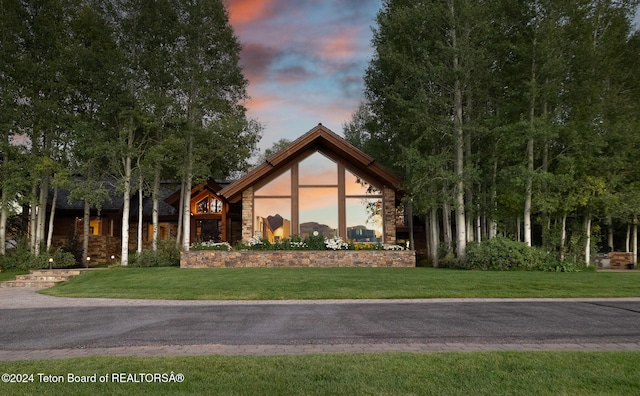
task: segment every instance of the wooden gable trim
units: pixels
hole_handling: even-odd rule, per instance
[[[220,194],[232,202],[236,202],[241,199],[242,191],[258,183],[289,164],[309,150],[318,150],[332,156],[336,156],[356,170],[364,177],[372,178],[379,183],[398,190],[403,182],[397,175],[378,163],[374,159],[355,147],[323,125],[320,124],[293,142],[283,150],[271,156],[263,163],[255,168],[242,178],[221,190]]]
[[[219,193],[222,188],[219,184],[212,180],[208,180],[208,181],[200,183],[192,187],[191,192],[191,201],[197,195],[206,189],[213,193],[217,197],[224,201],[223,197]],[[179,204],[180,200],[181,189],[179,189],[165,199],[165,202],[170,205],[177,208]]]

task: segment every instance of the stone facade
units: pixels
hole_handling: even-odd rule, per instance
[[[395,191],[385,185],[383,193],[383,212],[384,240],[383,238],[385,244],[395,244],[396,240],[396,218],[395,195]]]
[[[245,243],[253,237],[253,187],[249,187],[242,192],[242,239]]]
[[[261,267],[267,268],[280,267],[415,267],[416,263],[415,251],[332,251],[293,250],[289,251],[220,251],[207,250],[203,251],[190,251],[181,253],[180,268],[238,268]]]

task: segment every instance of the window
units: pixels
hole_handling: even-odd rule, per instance
[[[196,203],[196,214],[218,214],[222,212],[223,204],[222,202],[212,195],[211,195],[202,199]]]
[[[317,151],[295,163],[283,173],[257,187],[254,191],[254,208],[253,229],[255,237],[268,239],[273,242],[296,235],[305,237],[315,232],[327,238],[338,236],[356,242],[383,242],[383,202],[381,189],[347,169],[343,163]]]
[[[256,189],[254,201],[254,236],[261,239],[268,239],[270,242],[274,242],[291,237],[291,216],[292,210],[291,187],[291,171],[289,170]]]
[[[301,186],[299,190],[299,236],[306,237],[315,232],[327,238],[332,238],[338,236],[339,223],[338,214],[338,187],[323,187],[309,188]]]

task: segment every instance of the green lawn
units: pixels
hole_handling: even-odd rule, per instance
[[[435,395],[636,395],[640,393],[638,370],[640,366],[640,353],[634,352],[477,352],[473,353],[437,353],[421,354],[399,353],[373,354],[333,354],[262,356],[152,357],[99,357],[71,359],[7,362],[0,362],[0,372],[34,374],[33,383],[0,383],[0,393],[7,395],[64,394],[154,395],[158,394],[265,395],[350,395],[373,394],[405,395],[410,394]],[[116,383],[112,374],[165,373],[184,374],[183,383]],[[69,373],[79,376],[108,376],[109,382],[95,384],[67,383]],[[42,383],[38,373],[51,376],[63,375],[64,383]]]
[[[608,273],[587,272],[571,273],[468,271],[425,268],[247,268],[241,269],[113,268],[108,270],[90,272],[42,292],[49,295],[76,297],[219,300],[230,299],[355,299],[374,298],[387,299],[410,298],[463,298],[604,297],[640,297],[640,272]]]
[[[27,274],[30,272],[28,271],[17,271],[14,270],[10,271],[6,271],[0,272],[0,282],[6,281],[13,280],[15,279],[16,275]]]

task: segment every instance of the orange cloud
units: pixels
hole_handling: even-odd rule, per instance
[[[337,58],[348,58],[352,56],[356,51],[356,45],[352,38],[353,36],[347,32],[339,36],[334,37],[329,41],[323,44],[322,49],[323,56],[334,59]]]
[[[230,22],[233,24],[239,24],[251,22],[262,18],[267,15],[268,8],[273,2],[273,0],[227,0],[227,7],[229,12]]]
[[[255,111],[264,109],[274,106],[272,105],[279,99],[275,97],[262,96],[258,97],[252,97],[245,105],[246,108],[250,109]]]

